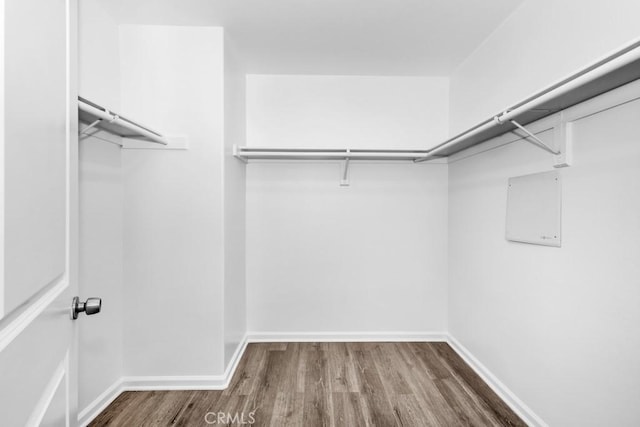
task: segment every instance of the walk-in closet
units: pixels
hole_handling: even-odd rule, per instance
[[[6,0],[2,2],[0,137],[2,245],[0,255],[0,426],[128,427],[149,426],[439,426],[632,427],[640,425],[640,67],[640,2],[632,0],[395,0]]]

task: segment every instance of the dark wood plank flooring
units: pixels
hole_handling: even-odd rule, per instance
[[[207,426],[205,415],[211,425],[249,425],[253,421],[253,426],[383,426],[526,426],[509,408],[446,343],[261,343],[249,344],[228,389],[221,391],[156,391],[123,393],[92,422],[90,426]]]

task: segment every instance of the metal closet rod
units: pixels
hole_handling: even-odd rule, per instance
[[[239,158],[244,159],[281,159],[285,158],[296,159],[335,159],[346,160],[344,159],[356,160],[360,159],[367,160],[413,160],[427,154],[427,150],[397,150],[383,149],[379,150],[371,149],[328,149],[306,148],[285,148],[281,149],[271,148],[260,148],[234,147],[234,155]]]
[[[127,129],[139,135],[148,139],[152,142],[164,145],[168,145],[168,143],[163,136],[152,131],[126,118],[120,116],[103,107],[98,106],[82,98],[79,98],[78,103],[79,109],[87,113],[97,117],[97,120],[89,125],[89,127],[93,127],[99,124],[103,120],[109,123],[112,123]]]
[[[472,137],[493,127],[501,125],[506,122],[511,122],[519,115],[528,111],[533,110],[545,103],[601,77],[635,61],[640,59],[640,40],[636,40],[624,48],[610,55],[581,71],[541,91],[492,118],[487,120],[444,142],[429,150],[426,156],[416,159],[415,162],[420,162],[432,159],[443,151],[452,147],[468,138]]]

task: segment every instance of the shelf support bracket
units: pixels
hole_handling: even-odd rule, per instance
[[[350,185],[349,176],[349,166],[350,160],[349,156],[351,150],[347,149],[347,156],[344,160],[343,165],[341,177],[340,186],[348,186]]]
[[[84,128],[80,134],[81,135],[87,135],[87,132],[91,129],[95,127],[97,125],[102,121],[102,119],[98,119],[96,120]]]
[[[556,146],[560,147],[560,153],[555,156],[555,162],[554,167],[557,168],[568,167],[572,165],[573,159],[572,152],[573,154],[573,122],[566,120],[564,110],[558,116],[557,121],[554,127],[554,141]]]
[[[511,123],[526,134],[528,136],[525,140],[554,155],[559,155],[560,151],[554,149],[544,142],[523,126],[514,120],[510,120]]]

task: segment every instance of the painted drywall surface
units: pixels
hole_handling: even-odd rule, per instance
[[[125,375],[217,375],[223,371],[223,197],[223,33],[218,27],[120,26],[122,112],[169,135],[187,135],[189,140],[189,150],[123,150],[124,188],[124,232],[125,322],[124,345]]]
[[[245,145],[245,90],[246,80],[232,40],[225,33],[224,76],[224,154],[223,158],[224,176],[224,331],[224,359],[226,368],[231,358],[241,344],[246,331],[246,291],[245,238],[246,208],[245,198],[246,188],[246,164],[233,157],[233,145]]]
[[[119,47],[117,42],[118,32],[118,23],[117,18],[114,14],[113,6],[102,0],[83,0],[79,5],[79,95],[106,107],[112,108],[117,111],[120,105],[119,72]]]
[[[385,164],[351,164],[351,187],[339,187],[340,167],[339,163],[253,163],[247,168],[247,249],[248,325],[251,332],[299,332],[303,333],[334,332],[441,332],[446,330],[447,232],[447,165]]]
[[[263,147],[368,148],[425,149],[443,141],[448,136],[448,111],[449,85],[448,78],[440,77],[317,76],[268,75],[248,75],[247,80],[247,140],[250,146]]]
[[[440,332],[446,329],[447,166],[403,163],[352,163],[350,167],[351,187],[339,187],[341,164],[337,162],[253,162],[247,166],[247,251],[248,327],[251,332]],[[425,146],[431,136],[445,135],[447,126],[446,79],[391,77],[297,76],[252,76],[247,76],[247,145],[252,146],[415,148]]]
[[[451,125],[452,135],[458,133],[500,112],[540,90],[572,74],[631,41],[640,38],[637,19],[640,14],[640,2],[633,0],[591,1],[569,0],[527,0],[488,37],[451,75]]]
[[[99,315],[84,319],[79,323],[78,348],[78,401],[80,412],[84,409],[123,375],[123,288],[122,259],[123,255],[122,170],[120,147],[92,137],[79,140],[79,219],[80,223],[79,244],[79,294],[81,298],[98,297],[103,298],[103,308]],[[119,58],[117,42],[118,26],[100,0],[83,0],[79,5],[79,94],[115,109],[119,106]],[[118,143],[120,138],[100,131],[96,136]]]
[[[80,298],[101,297],[103,301],[103,307],[100,314],[83,320],[79,325],[79,409],[83,409],[122,376],[123,336],[123,318],[122,235],[123,226],[122,209],[122,177],[120,147],[92,138],[85,138],[80,143],[80,269]]]
[[[562,249],[509,242],[504,239],[507,185],[508,177],[552,170],[552,160],[548,154],[522,141],[449,165],[449,260],[450,266],[449,331],[539,416],[548,424],[566,426],[639,425],[640,411],[636,403],[640,390],[640,336],[636,333],[640,318],[640,289],[637,285],[640,269],[637,260],[640,253],[640,191],[639,146],[637,142],[640,102],[636,101],[575,122],[574,166],[561,170],[563,192]]]

